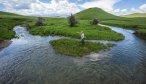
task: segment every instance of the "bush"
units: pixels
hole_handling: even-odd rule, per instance
[[[38,17],[37,21],[35,25],[38,26],[43,26],[45,21],[45,19],[41,17]]]
[[[78,22],[75,17],[75,16],[71,14],[72,15],[68,17],[68,21],[70,26],[72,27],[76,25]]]
[[[89,23],[93,25],[98,25],[99,21],[98,19],[94,19]]]

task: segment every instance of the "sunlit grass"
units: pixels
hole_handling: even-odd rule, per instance
[[[60,40],[56,40],[50,41],[50,42],[52,46],[56,51],[56,52],[70,56],[76,57],[80,57],[91,53],[91,52],[95,52],[98,53],[99,51],[108,49],[113,46],[115,45],[111,44],[106,45],[101,43],[89,42],[85,42],[85,45],[81,45],[80,42],[80,41],[73,40],[69,39],[58,39]]]
[[[38,35],[58,35],[70,37],[76,38],[80,38],[80,35],[76,32],[84,31],[85,35],[86,35],[86,39],[93,40],[93,39],[96,40],[120,40],[124,39],[124,36],[121,34],[117,33],[106,27],[103,27],[95,25],[91,25],[89,21],[87,20],[79,20],[79,24],[78,25],[74,27],[70,27],[68,24],[67,19],[63,18],[48,18],[45,25],[43,26],[37,27],[33,27],[30,31],[31,34]]]

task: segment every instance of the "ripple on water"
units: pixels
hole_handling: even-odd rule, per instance
[[[81,58],[75,58],[56,53],[52,48],[48,41],[55,39],[59,39],[61,37],[53,36],[44,37],[40,36],[35,36],[31,35],[27,32],[25,28],[18,26],[17,26],[13,29],[16,33],[17,38],[12,39],[12,44],[0,52],[0,84],[98,84],[96,83],[103,84],[144,84],[146,75],[145,72],[146,68],[145,66],[146,48],[146,42],[133,35],[133,31],[129,30],[122,29],[117,27],[111,27],[111,29],[117,32],[121,33],[125,36],[125,40],[124,40],[117,42],[117,46],[113,47],[110,51],[107,51],[103,53],[92,53],[89,55],[85,56]],[[106,41],[99,41],[101,42],[105,42],[109,43]]]

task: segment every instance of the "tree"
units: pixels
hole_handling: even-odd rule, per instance
[[[78,22],[75,17],[75,16],[71,14],[72,15],[68,17],[68,21],[70,26],[72,27],[76,25]]]
[[[98,19],[93,19],[90,23],[93,25],[98,25],[99,21]]]
[[[44,24],[45,19],[41,17],[38,17],[37,22],[36,20],[36,25],[39,26],[45,25]]]

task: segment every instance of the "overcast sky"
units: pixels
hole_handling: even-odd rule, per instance
[[[0,11],[4,11],[9,12],[16,13],[24,15],[33,15],[50,16],[63,16],[68,15],[72,13],[74,13],[73,14],[85,9],[93,7],[97,7],[101,8],[106,11],[113,14],[118,15],[120,15],[134,13],[138,12],[139,13],[146,13],[146,0],[0,0]]]

